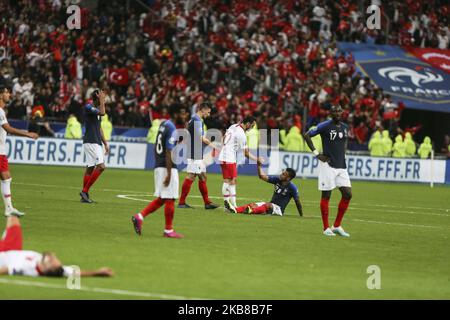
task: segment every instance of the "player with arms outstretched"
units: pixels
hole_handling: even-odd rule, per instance
[[[212,145],[211,141],[204,137],[203,123],[203,119],[209,117],[211,110],[211,105],[204,101],[198,108],[196,114],[194,114],[188,124],[188,129],[190,136],[189,147],[187,159],[187,175],[182,186],[182,193],[179,201],[178,208],[193,208],[186,203],[186,199],[190,191],[191,186],[198,175],[199,180],[198,185],[203,198],[205,209],[215,209],[219,206],[211,202],[208,195],[208,191],[206,183],[207,178],[206,173],[206,166],[203,159],[203,145]]]
[[[291,168],[284,169],[279,177],[271,176],[267,176],[263,171],[261,167],[261,162],[258,165],[258,175],[260,179],[274,185],[275,189],[272,198],[270,202],[258,202],[249,204],[239,207],[235,207],[228,201],[225,202],[225,207],[231,212],[235,213],[258,214],[269,214],[282,216],[284,214],[285,210],[291,199],[294,199],[299,215],[303,216],[302,206],[299,198],[298,189],[292,181],[296,175],[295,171]]]
[[[305,133],[304,137],[307,144],[319,161],[318,189],[322,191],[322,195],[320,205],[324,231],[323,234],[327,236],[335,236],[335,234],[346,237],[350,236],[341,226],[343,218],[352,197],[351,182],[346,167],[345,153],[347,144],[348,134],[348,127],[345,123],[341,122],[342,110],[341,106],[332,106],[331,111],[331,119],[321,123],[315,128]],[[329,202],[332,190],[338,187],[342,196],[338,208],[337,216],[333,226],[330,228],[328,219],[329,211]],[[323,147],[323,153],[319,154],[310,138],[319,134],[321,136]]]
[[[245,157],[261,164],[262,159],[251,154],[247,145],[246,131],[247,131],[254,127],[256,121],[253,116],[246,116],[241,123],[235,124],[229,127],[223,139],[223,145],[218,158],[221,162],[221,166],[223,178],[222,195],[223,193],[224,203],[230,201],[233,206],[236,207],[237,161],[237,152],[243,149]]]
[[[157,134],[155,148],[155,167],[154,174],[155,192],[154,194],[156,198],[145,207],[141,212],[136,214],[132,217],[132,221],[135,231],[138,235],[142,235],[142,227],[144,218],[158,209],[165,204],[164,215],[165,213],[165,228],[163,236],[170,238],[183,238],[183,235],[175,232],[173,228],[174,209],[175,201],[178,197],[179,180],[177,167],[172,160],[172,151],[175,146],[177,141],[176,128],[176,124],[184,123],[187,116],[187,109],[184,105],[177,103],[173,103],[169,108],[170,119],[161,123]]]
[[[83,147],[86,158],[86,168],[83,183],[83,188],[80,193],[81,199],[80,201],[86,203],[92,203],[88,193],[90,189],[104,171],[105,170],[104,155],[108,154],[109,150],[109,146],[101,127],[101,117],[105,115],[105,99],[106,93],[102,90],[95,90],[92,94],[92,103],[89,103],[84,106],[84,114],[85,134],[83,138]],[[103,145],[105,149],[105,153],[103,150]]]
[[[20,222],[16,213],[12,213],[7,219],[6,228],[4,235],[0,241],[0,275],[15,275],[36,277],[40,276],[59,277],[68,277],[76,272],[74,268],[63,265],[54,253],[50,252],[46,252],[40,253],[22,249],[22,231]],[[109,268],[103,268],[93,271],[80,271],[79,276],[99,276],[108,277],[113,276],[113,271]]]
[[[0,166],[1,188],[2,195],[5,207],[5,217],[14,214],[20,216],[25,215],[12,206],[11,187],[10,187],[12,179],[9,169],[6,145],[6,139],[7,133],[14,135],[26,137],[37,140],[38,136],[35,132],[28,132],[11,127],[9,124],[4,110],[11,98],[11,94],[8,88],[0,84]]]

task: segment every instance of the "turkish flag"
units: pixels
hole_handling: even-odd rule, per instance
[[[118,85],[123,86],[127,86],[129,82],[128,68],[108,68],[107,71],[107,76],[108,82]]]
[[[407,47],[406,50],[418,58],[427,63],[446,72],[450,73],[450,50],[446,50],[431,48],[421,48]]]

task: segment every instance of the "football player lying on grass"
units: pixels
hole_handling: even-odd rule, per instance
[[[258,214],[269,214],[282,216],[292,197],[294,199],[299,215],[303,217],[302,207],[299,200],[298,189],[292,181],[295,178],[296,174],[294,170],[290,168],[283,170],[279,177],[265,175],[261,168],[262,164],[258,162],[258,175],[261,180],[275,185],[275,189],[272,198],[270,202],[258,202],[252,203],[239,207],[235,207],[228,201],[225,202],[225,206],[227,210],[233,213]]]
[[[54,253],[48,252],[40,253],[33,251],[22,250],[22,234],[20,222],[18,217],[12,214],[7,217],[6,229],[0,243],[0,275],[18,275],[38,277],[36,276],[67,277],[75,273],[75,269],[71,267],[65,266],[59,260]],[[80,271],[80,276],[102,276],[106,277],[113,276],[112,270],[108,268],[102,268],[95,271]]]

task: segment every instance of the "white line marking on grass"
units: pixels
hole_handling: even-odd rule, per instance
[[[164,294],[144,292],[132,291],[119,289],[103,288],[82,286],[79,290],[69,290],[71,291],[80,291],[102,293],[131,296],[139,297],[152,298],[162,299],[167,300],[207,300],[204,298],[189,297],[181,296]],[[69,291],[65,285],[47,283],[44,282],[20,280],[4,279],[0,279],[0,283],[22,286],[36,287],[56,289],[65,289]]]
[[[449,228],[437,226],[433,226],[416,224],[401,223],[393,222],[376,221],[370,220],[356,219],[350,218],[346,220],[349,221],[355,221],[360,222],[373,223],[391,225],[395,225],[411,227],[437,228],[438,229],[449,229]],[[140,196],[153,197],[153,196],[146,194],[148,195],[137,194],[125,195],[121,194],[116,196],[119,198],[136,201],[144,202],[148,202],[151,200],[142,199],[138,198],[134,198],[134,196]],[[359,210],[374,210],[372,209],[353,208]],[[192,195],[189,197],[198,198],[203,198],[200,196],[192,196]],[[311,216],[311,218],[321,218],[319,217]],[[212,198],[218,198],[216,197],[209,197]],[[331,206],[329,207],[336,208],[332,206]],[[391,212],[395,212],[397,211],[393,211]]]
[[[413,209],[428,210],[432,210],[450,212],[450,208],[436,208],[428,207],[406,206],[397,206],[382,204],[383,205],[377,204],[373,204],[365,203],[361,205],[370,207],[370,206],[379,207],[394,208]],[[37,184],[32,183],[28,183],[14,182],[14,184],[19,185],[37,186],[44,187],[62,188],[76,190],[81,190],[81,188],[77,187],[61,185]],[[148,192],[140,191],[129,190],[111,189],[96,189],[96,191],[109,192],[123,192],[136,194],[141,195],[148,195]],[[301,202],[308,203],[319,204],[319,200],[315,201],[316,200],[304,200]],[[238,197],[240,199],[252,201],[255,201],[255,199]],[[223,199],[223,197],[217,196],[210,196],[210,198],[217,199]],[[352,205],[360,205],[359,203],[352,202]],[[189,197],[196,197],[200,198],[200,196],[194,196],[190,195]],[[404,212],[405,213],[413,213],[412,211]]]

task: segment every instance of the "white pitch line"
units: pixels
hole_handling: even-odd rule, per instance
[[[392,208],[414,209],[427,210],[432,210],[450,212],[450,209],[446,208],[417,207],[415,206],[407,207],[409,206],[398,206],[374,204],[364,203],[363,206],[368,206]],[[28,183],[15,182],[13,184],[22,185],[45,187],[62,188],[76,190],[80,190],[80,187],[67,186],[61,185],[40,184]],[[114,189],[110,189],[96,189],[96,191],[109,192],[118,192],[135,193],[141,195],[148,195],[148,192],[140,191],[128,190]],[[310,203],[317,204],[320,202],[313,200],[303,200],[304,203]],[[244,200],[254,201],[255,199],[250,198],[246,198],[238,197]],[[210,196],[210,198],[217,199],[223,199],[219,196]],[[413,211],[403,211],[403,213],[418,213]],[[359,203],[352,203],[352,205],[359,205]],[[377,210],[381,212],[387,212],[382,210]],[[450,216],[450,215],[442,214],[445,216]],[[431,215],[439,215],[434,213]],[[391,211],[394,212],[400,212],[398,211]],[[199,195],[195,197],[200,197]]]
[[[154,298],[168,300],[208,300],[204,298],[189,297],[156,293],[142,292],[125,290],[119,289],[103,288],[82,286],[80,289],[74,290],[69,290],[66,286],[58,284],[53,284],[44,282],[32,281],[20,280],[4,279],[0,279],[0,283],[22,286],[37,287],[43,288],[60,289],[64,289],[72,291],[80,291],[89,292],[104,293],[118,295],[134,296],[137,297]]]
[[[395,225],[413,227],[435,228],[440,229],[449,229],[449,228],[437,226],[433,226],[416,224],[399,223],[395,222],[389,222],[377,221],[369,220],[357,219],[349,218],[348,221],[354,221],[372,223],[391,225]],[[137,201],[143,202],[147,202],[150,200],[135,198],[132,196],[139,196],[154,197],[150,195],[132,194],[134,195],[117,195],[118,198],[123,199]],[[199,196],[191,196],[189,197],[198,198],[202,198]],[[320,218],[318,217],[314,217],[314,216],[311,218]],[[356,209],[362,209],[360,208],[353,208]],[[216,198],[214,197],[209,197],[212,198]],[[366,210],[370,210],[372,209],[368,209]],[[332,207],[334,206],[329,206]]]
[[[426,215],[450,217],[450,214],[445,214],[425,212],[407,211],[392,210],[384,209],[375,209],[359,207],[352,205],[351,208],[357,210],[370,211],[388,213],[403,213],[407,214]],[[148,200],[141,199],[132,197],[137,196],[154,197],[149,194],[132,194],[124,195],[120,194],[116,196],[119,198],[133,200],[137,201],[148,202]],[[248,200],[253,202],[258,201],[265,201],[256,199],[244,198],[239,197],[239,199],[244,200]],[[208,197],[214,199],[223,199],[223,197],[213,196]],[[197,198],[202,198],[201,196],[191,195],[188,197]],[[303,201],[301,202],[312,203],[317,204],[317,202],[309,201]],[[330,206],[330,208],[337,208],[337,206]]]

